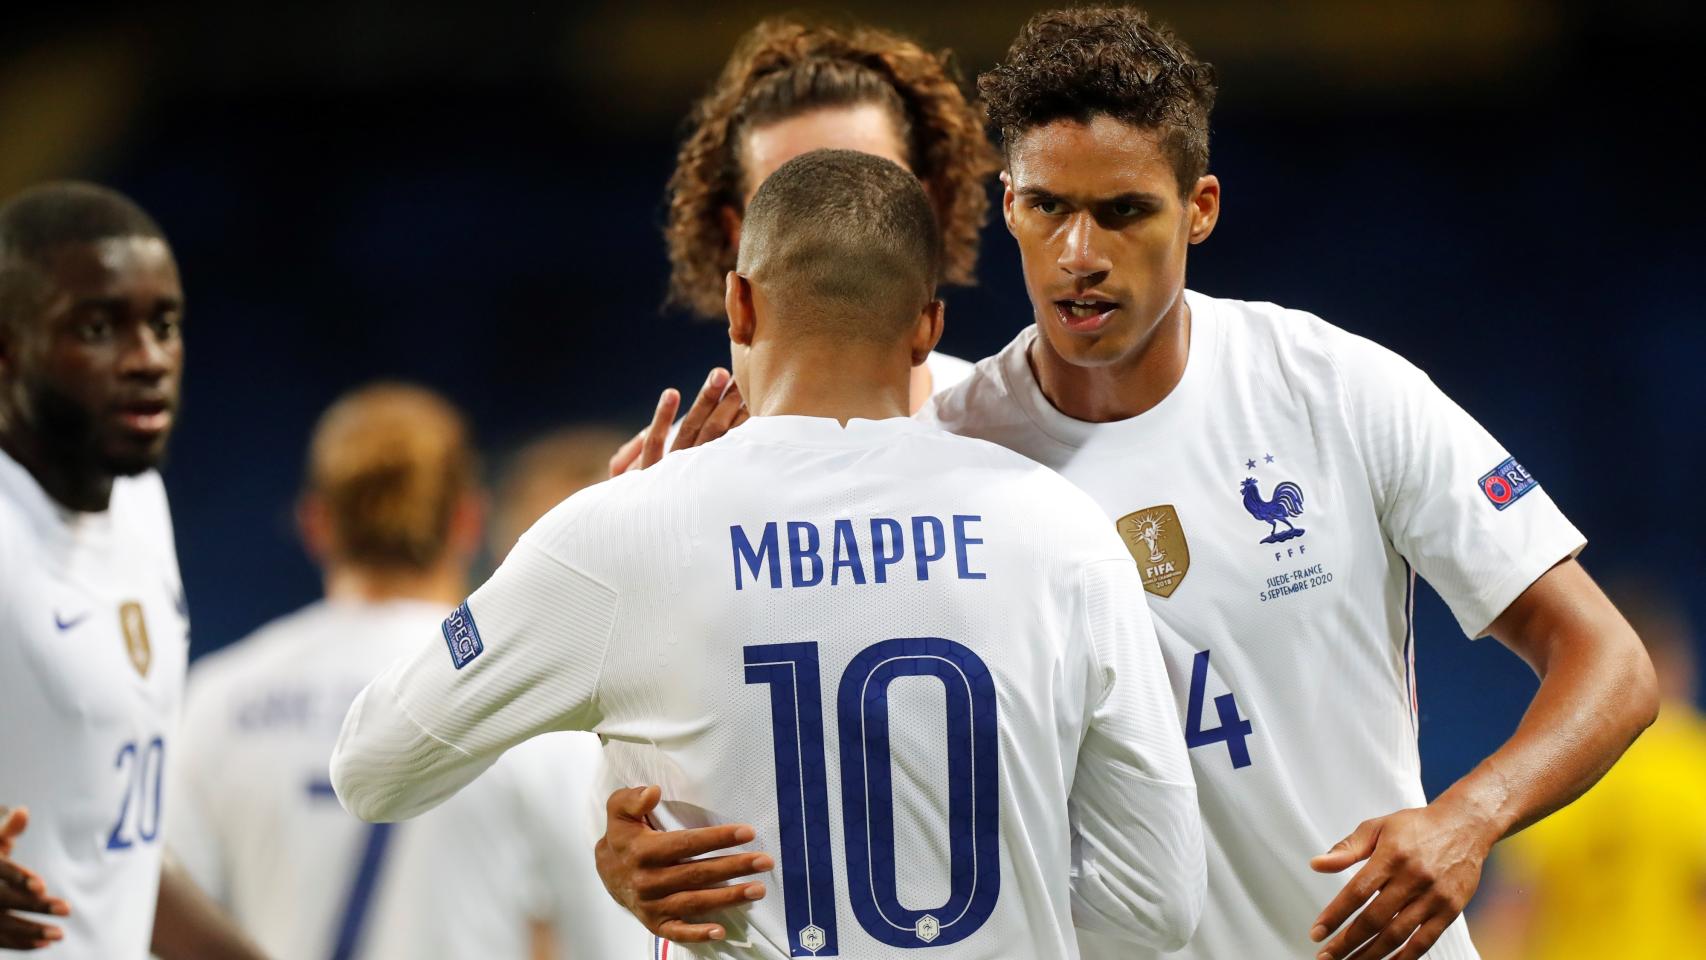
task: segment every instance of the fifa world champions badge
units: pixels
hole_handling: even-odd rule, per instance
[[[1159,505],[1142,509],[1120,518],[1116,523],[1117,530],[1137,564],[1145,590],[1159,597],[1170,597],[1183,581],[1190,567],[1189,547],[1177,511],[1173,505]]]
[[[483,652],[483,643],[468,604],[464,602],[455,609],[443,623],[442,631],[448,645],[455,669],[460,670]]]
[[[135,601],[126,601],[120,605],[118,613],[122,635],[127,653],[131,663],[140,676],[146,677],[151,666],[152,656],[151,644],[147,630],[146,622],[141,604]]]

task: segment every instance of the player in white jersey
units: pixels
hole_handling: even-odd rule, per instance
[[[164,487],[156,471],[173,423],[182,366],[182,293],[175,261],[158,226],[129,200],[91,184],[60,183],[33,188],[0,207],[0,660],[0,825],[0,898],[0,951],[49,947],[48,956],[70,960],[142,960],[151,946],[162,958],[254,956],[161,852],[172,797],[162,784],[164,765],[179,746],[176,729],[187,648],[187,616]],[[29,829],[17,835],[18,814],[4,808],[27,808]],[[49,914],[47,923],[19,915]]]
[[[854,151],[814,151],[783,166],[754,197],[728,297],[735,369],[757,414],[735,434],[649,470],[588,488],[531,529],[497,573],[445,621],[442,636],[377,679],[352,706],[331,767],[339,798],[366,819],[415,815],[470,781],[508,747],[548,729],[597,729],[614,767],[665,787],[664,821],[685,826],[746,812],[775,848],[781,896],[722,913],[728,939],[690,948],[703,957],[867,956],[907,947],[946,957],[1076,957],[1073,920],[1159,946],[1181,944],[1195,923],[1202,882],[1196,797],[1134,564],[1092,503],[1049,471],[993,445],[952,437],[905,417],[909,372],[939,336],[941,305],[932,299],[940,252],[923,188],[896,164]]]
[[[171,778],[178,804],[172,847],[188,870],[279,960],[334,958],[523,958],[562,956],[555,944],[572,945],[568,957],[639,956],[648,940],[645,930],[610,901],[593,909],[562,893],[596,884],[587,822],[597,741],[583,735],[555,734],[507,756],[485,777],[438,810],[407,825],[365,824],[347,815],[333,796],[326,769],[341,721],[360,688],[438,627],[444,608],[464,597],[469,566],[479,546],[483,495],[478,487],[476,459],[463,417],[436,393],[403,384],[377,384],[348,394],[329,409],[315,429],[299,517],[305,543],[324,571],[327,597],[200,661],[191,672],[182,743]]]
[[[1574,798],[1610,766],[1655,713],[1654,678],[1638,639],[1573,558],[1583,540],[1516,460],[1407,362],[1303,313],[1185,293],[1185,253],[1214,229],[1220,184],[1206,172],[1213,71],[1134,9],[1081,8],[1038,15],[979,86],[1006,146],[1004,217],[1020,248],[1037,324],[923,414],[957,432],[993,440],[1057,468],[1100,501],[1141,567],[1181,711],[1208,831],[1209,897],[1196,937],[1178,958],[1427,955],[1452,960],[1476,956],[1460,918],[1492,843]],[[1409,618],[1414,571],[1433,582],[1470,636],[1494,635],[1542,673],[1541,687],[1513,739],[1429,805],[1419,785]],[[1084,933],[1085,956],[1123,959],[1143,954]],[[637,857],[660,842],[616,823]],[[677,896],[684,886],[652,869],[654,896]],[[1331,874],[1366,861],[1349,881]]]
[[[718,78],[694,108],[669,186],[669,217],[665,232],[671,266],[670,302],[711,320],[723,320],[724,277],[734,264],[744,209],[761,182],[786,161],[814,149],[852,149],[886,158],[914,172],[926,186],[944,241],[944,277],[949,283],[973,283],[980,233],[988,212],[986,183],[1000,163],[984,132],[980,113],[961,91],[949,54],[929,51],[907,37],[885,29],[782,17],[761,21],[739,40]],[[745,417],[741,396],[724,369],[713,370],[677,429],[668,429],[682,402],[677,391],[664,391],[652,425],[619,450],[611,462],[611,474],[655,463],[665,452],[709,441]],[[910,398],[914,412],[930,395],[964,379],[971,364],[933,350],[926,362],[914,369]]]

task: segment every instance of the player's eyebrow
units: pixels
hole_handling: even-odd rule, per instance
[[[127,297],[107,295],[92,295],[75,299],[70,306],[72,310],[95,308],[104,308],[116,311],[123,311],[131,304]],[[172,310],[182,309],[183,302],[181,297],[168,296],[157,298],[156,307]]]

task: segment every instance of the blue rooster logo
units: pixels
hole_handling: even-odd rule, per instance
[[[1288,518],[1301,516],[1304,504],[1303,492],[1297,484],[1289,481],[1279,483],[1274,489],[1271,501],[1263,499],[1255,478],[1248,478],[1242,483],[1243,505],[1254,519],[1270,522],[1270,534],[1259,542],[1266,544],[1282,542],[1303,535],[1306,531],[1293,525]],[[1287,531],[1277,531],[1279,522],[1287,525]]]

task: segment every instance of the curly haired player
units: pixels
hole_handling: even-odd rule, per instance
[[[943,282],[973,284],[980,232],[988,212],[987,182],[1000,160],[986,137],[980,113],[962,92],[950,54],[928,51],[913,40],[881,28],[780,18],[762,21],[739,41],[720,76],[694,108],[669,186],[669,213],[665,233],[671,265],[670,302],[708,318],[722,318],[725,275],[734,267],[745,207],[763,180],[791,158],[815,149],[851,149],[887,158],[914,173],[924,185],[940,230]],[[724,370],[715,369],[674,435],[674,449],[713,439],[746,417],[741,396]],[[670,389],[660,400],[653,425],[623,447],[612,461],[612,473],[653,463],[664,452],[667,428],[679,409],[680,395]],[[912,407],[966,377],[971,364],[934,351],[912,374]]]

